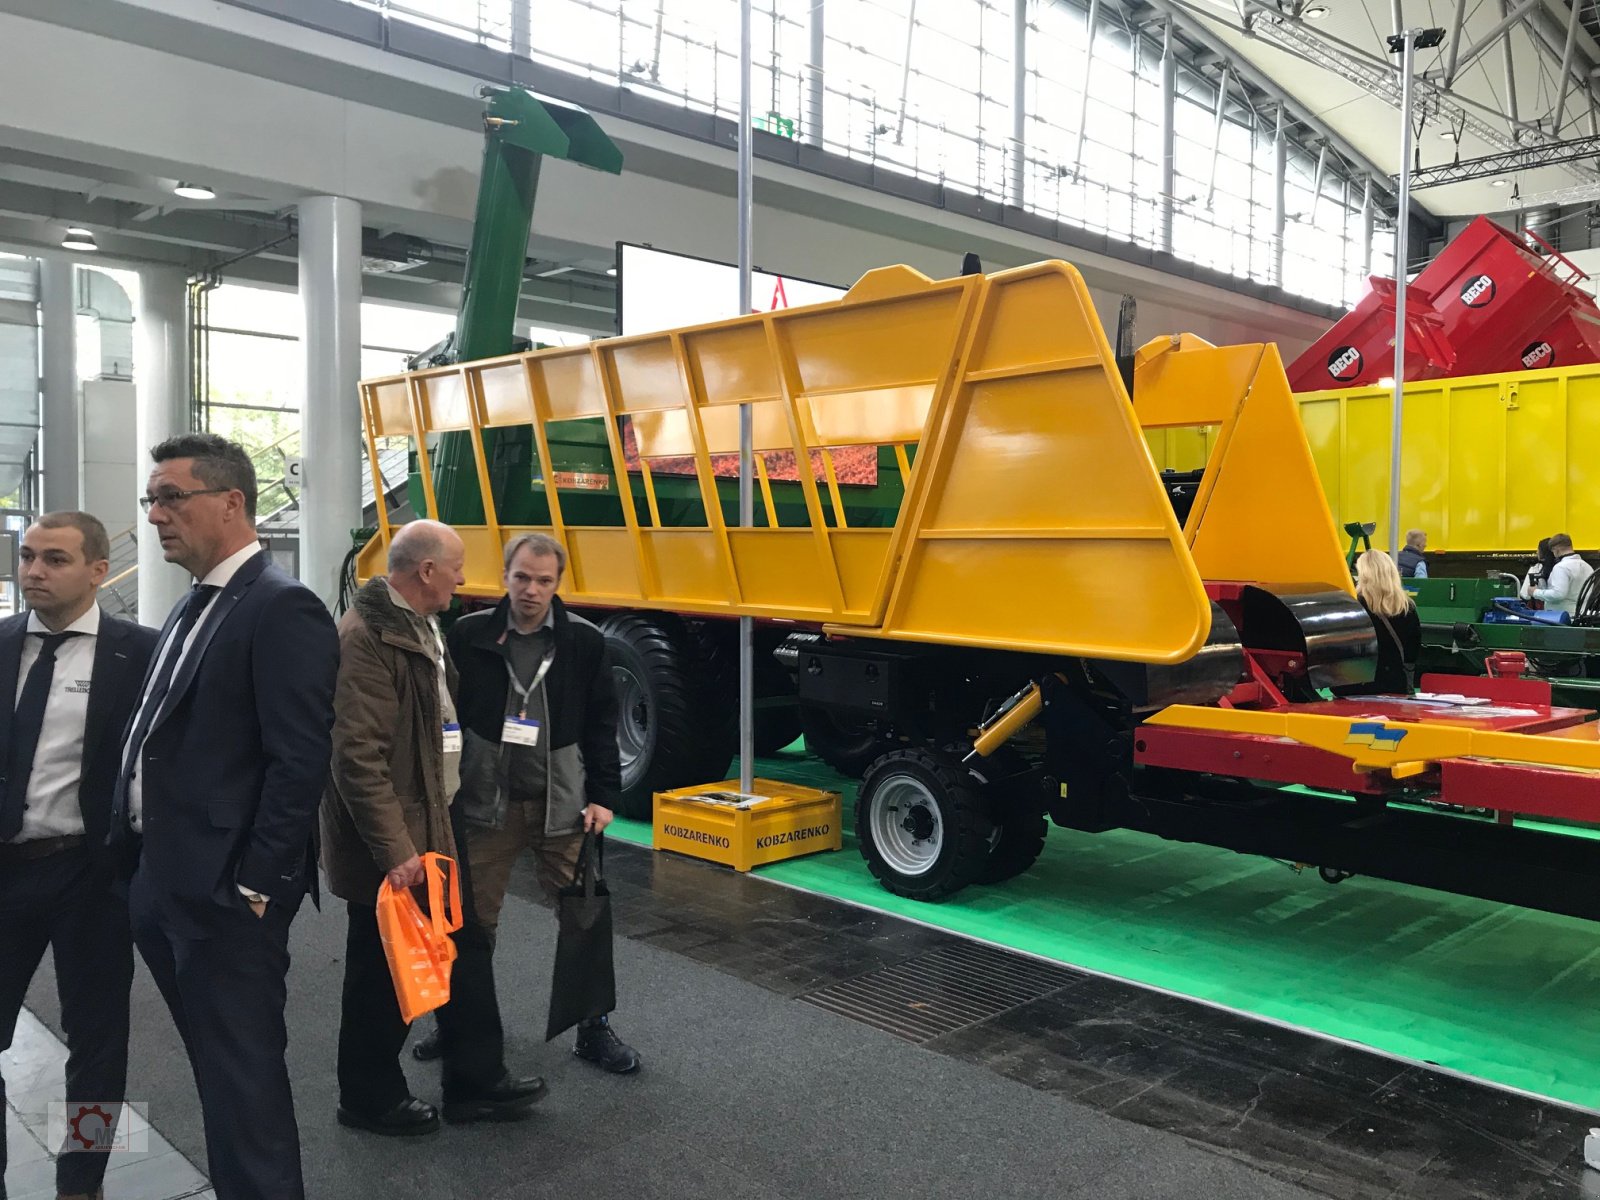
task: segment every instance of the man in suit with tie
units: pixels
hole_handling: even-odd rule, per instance
[[[254,469],[243,448],[213,434],[187,434],[156,445],[144,505],[167,560],[185,567],[197,584],[168,617],[126,739],[112,835],[137,848],[130,898],[134,937],[185,1042],[199,1090],[211,1177],[218,1200],[299,1200],[304,1196],[297,1129],[286,1062],[285,1002],[289,927],[315,872],[314,824],[330,761],[333,689],[339,651],[332,617],[314,593],[268,562],[254,529],[257,489]]]
[[[156,638],[155,631],[101,613],[96,594],[108,571],[109,543],[104,525],[90,514],[67,511],[41,515],[23,534],[19,576],[29,611],[0,621],[0,741],[0,993],[0,1052],[9,1049],[27,987],[47,948],[52,949],[68,1054],[65,1083],[69,1119],[83,1109],[108,1134],[126,1083],[132,951],[126,903],[115,886],[105,843],[120,758],[120,734],[132,712]],[[108,1155],[70,1143],[56,1161],[57,1193],[70,1199],[98,1197]],[[4,1083],[0,1079],[0,1121],[5,1120]],[[7,1161],[0,1137],[0,1179]]]

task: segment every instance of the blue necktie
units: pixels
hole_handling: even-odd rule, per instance
[[[0,841],[11,841],[21,832],[27,791],[51,689],[57,652],[66,639],[82,635],[75,631],[51,634],[35,633],[42,641],[39,655],[30,668],[12,720],[10,737],[6,755],[6,773],[0,784]]]

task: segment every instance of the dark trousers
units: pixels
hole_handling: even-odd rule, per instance
[[[10,1048],[27,988],[48,946],[53,953],[62,1023],[68,1049],[64,1094],[70,1117],[74,1104],[100,1105],[116,1117],[126,1086],[132,953],[127,904],[113,892],[109,868],[82,846],[30,861],[14,861],[0,856],[0,1053]],[[57,1191],[64,1194],[89,1194],[99,1189],[110,1157],[103,1151],[87,1151],[73,1143],[65,1147],[56,1164]],[[0,1180],[6,1166],[3,1123],[6,1111],[4,1082],[0,1079]]]
[[[411,1093],[398,1059],[410,1028],[401,1014],[379,932],[375,905],[348,902],[347,944],[337,1065],[341,1106],[364,1115],[378,1116],[406,1100]],[[467,995],[467,1002],[459,1005],[455,999],[437,1012],[443,1055],[443,1088],[446,1101],[466,1100],[491,1088],[504,1072],[487,935],[480,930],[456,937],[457,957],[451,972],[451,997]],[[487,1012],[497,1024],[487,1037],[478,1032],[469,1037],[461,1024],[483,1019],[482,1003],[476,1002],[486,981],[489,990]]]
[[[213,904],[202,914],[186,908],[180,917],[165,906],[182,902],[152,894],[142,870],[132,880],[130,903],[135,941],[172,1015],[192,1063],[204,1122],[209,1172],[218,1200],[304,1200],[299,1141],[285,1056],[288,1038],[284,1019],[289,931],[298,904],[270,903],[264,916],[257,918],[241,896],[236,905]]]

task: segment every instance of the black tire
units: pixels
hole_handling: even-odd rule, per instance
[[[984,786],[996,832],[986,861],[973,882],[981,884],[1003,883],[1024,873],[1036,862],[1044,847],[1048,829],[1047,816],[1034,782],[1031,765],[1025,757],[1003,746],[987,760],[980,760],[974,770],[984,778]]]
[[[618,738],[623,770],[620,815],[649,821],[653,813],[653,793],[724,778],[733,751],[724,747],[726,722],[706,706],[715,704],[700,641],[682,621],[668,614],[617,613],[601,620],[621,707]],[[712,760],[725,751],[720,765]]]
[[[921,749],[904,749],[883,755],[868,768],[857,801],[856,821],[859,847],[873,875],[891,893],[919,900],[940,900],[976,880],[988,861],[996,831],[981,781],[948,756]]]
[[[871,764],[892,747],[879,733],[871,722],[842,718],[825,709],[803,704],[800,709],[800,722],[808,752],[842,774],[860,779]]]

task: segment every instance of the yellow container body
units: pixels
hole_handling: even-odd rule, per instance
[[[837,302],[371,380],[360,386],[375,473],[378,438],[408,436],[416,446],[428,516],[437,516],[426,435],[470,430],[487,523],[458,529],[467,545],[465,595],[499,596],[502,546],[527,528],[502,525],[494,513],[481,430],[530,424],[539,462],[551,462],[546,424],[585,417],[603,420],[613,479],[638,478],[646,503],[620,488],[621,524],[595,527],[564,520],[554,471],[542,472],[553,533],[570,551],[561,594],[575,604],[796,621],[837,634],[1162,664],[1187,661],[1209,635],[1211,613],[1202,578],[1348,587],[1341,545],[1314,474],[1275,346],[1213,347],[1188,335],[1152,343],[1140,352],[1134,404],[1130,400],[1080,274],[1069,263],[1055,262],[935,282],[904,266],[873,270]],[[792,451],[798,464],[821,458],[825,478],[799,472],[808,525],[777,528],[766,488],[767,527],[730,528],[724,520],[711,456],[738,450],[740,405],[751,408],[754,451]],[[829,454],[856,445],[894,448],[905,492],[892,528],[848,528]],[[693,460],[706,517],[703,527],[662,527],[648,463],[661,457]],[[1187,523],[1180,527],[1152,459],[1152,442],[1207,463],[1206,479]],[[380,534],[359,555],[358,578],[379,574],[392,526],[380,510]],[[628,424],[640,455],[630,473],[623,447]]]
[[[1461,552],[1532,552],[1541,538],[1564,530],[1580,548],[1600,547],[1600,460],[1590,450],[1600,443],[1600,363],[1510,375],[1464,377],[1407,384],[1404,391],[1401,480],[1401,521],[1429,533],[1429,550]],[[1302,422],[1324,491],[1339,523],[1377,521],[1376,545],[1392,546],[1387,525],[1390,486],[1392,401],[1389,390],[1372,387],[1297,395]]]
[[[758,777],[753,782],[753,793],[764,798],[748,808],[740,809],[696,798],[706,792],[738,792],[738,780],[655,793],[652,848],[671,851],[728,865],[739,871],[817,852],[841,849],[841,794]]]

